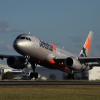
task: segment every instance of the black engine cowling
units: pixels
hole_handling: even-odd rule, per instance
[[[71,57],[68,57],[67,59],[66,57],[65,64],[70,67],[73,66],[73,59]]]
[[[8,66],[16,69],[21,69],[25,68],[25,63],[26,61],[24,57],[18,57],[20,56],[16,57],[17,56],[13,57],[9,57],[7,60],[7,62]]]
[[[69,57],[65,59],[65,62],[66,66],[70,68],[70,69],[79,70],[83,67],[82,66],[78,60],[76,58],[72,57]]]

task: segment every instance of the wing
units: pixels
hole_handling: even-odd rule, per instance
[[[100,58],[98,57],[99,58],[93,57],[78,57],[78,59],[80,62],[81,63],[100,63]],[[62,59],[58,58],[60,59],[53,59],[57,62],[62,62],[67,59],[65,58],[60,58]]]
[[[81,62],[79,63],[100,63],[100,58],[98,57],[80,57],[77,59]]]
[[[100,58],[98,57],[79,57],[78,60],[79,60],[81,64],[87,64],[91,67],[98,66],[100,66]]]
[[[10,57],[21,57],[23,56],[15,55],[6,55],[0,54],[0,58],[1,60],[6,59]]]
[[[82,64],[87,64],[92,67],[95,66],[100,66],[100,57],[79,57],[77,60]],[[56,63],[62,64],[60,63],[64,63],[66,59],[64,58],[62,59],[53,59],[57,62]],[[69,59],[68,62],[70,61],[71,63],[71,59]]]

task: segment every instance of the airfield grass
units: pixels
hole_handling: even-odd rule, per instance
[[[100,100],[100,87],[98,86],[35,86],[31,87],[0,87],[0,100]]]

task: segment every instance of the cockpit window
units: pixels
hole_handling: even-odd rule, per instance
[[[32,40],[28,37],[25,38],[30,41]]]
[[[27,37],[21,36],[23,37],[17,37],[17,39],[23,39],[31,41],[32,40],[28,37]]]
[[[21,37],[20,39],[25,39],[25,37]]]

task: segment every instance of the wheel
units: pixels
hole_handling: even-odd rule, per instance
[[[74,74],[72,73],[68,73],[67,78],[70,79],[74,79]]]
[[[30,76],[31,80],[33,78],[34,74],[32,71],[29,76]]]
[[[35,79],[39,78],[38,77],[38,73],[36,71],[34,74]]]
[[[33,77],[36,79],[38,78],[38,73],[36,72],[31,72],[30,75],[31,80]]]

